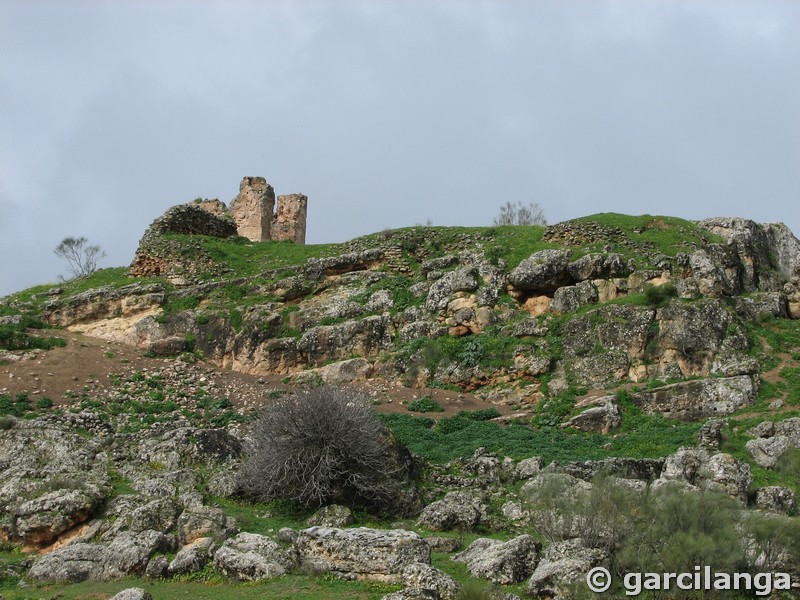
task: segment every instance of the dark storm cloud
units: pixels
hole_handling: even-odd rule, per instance
[[[552,222],[601,211],[668,214],[692,218],[736,214],[762,221],[783,221],[800,231],[797,203],[800,173],[800,4],[777,2],[273,2],[6,2],[0,5],[0,115],[0,294],[55,278],[61,268],[51,250],[65,235],[84,235],[108,251],[107,265],[128,264],[143,229],[170,205],[200,196],[231,200],[243,175],[265,175],[278,193],[303,192],[310,197],[309,242],[338,241],[374,231],[426,221],[454,225],[487,225],[505,200],[539,201]]]

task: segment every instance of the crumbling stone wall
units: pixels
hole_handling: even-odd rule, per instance
[[[296,244],[305,244],[307,209],[308,198],[302,194],[279,195],[277,205],[277,212],[271,228],[271,239],[281,241],[285,240],[292,241]]]
[[[141,277],[163,275],[176,275],[203,269],[211,263],[210,257],[201,256],[202,250],[198,248],[191,258],[179,242],[165,238],[165,234],[196,234],[225,238],[237,235],[237,228],[229,215],[216,216],[200,203],[192,203],[174,206],[150,225],[141,239],[129,273],[135,277]]]
[[[254,241],[265,241],[271,239],[271,230],[275,206],[275,194],[273,189],[263,177],[244,177],[240,185],[240,192],[230,204],[230,214],[234,221],[239,235]]]

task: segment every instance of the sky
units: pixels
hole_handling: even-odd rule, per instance
[[[551,223],[600,212],[671,215],[691,219],[737,215],[761,222],[782,221],[800,235],[800,2],[789,0],[547,0],[212,1],[208,0],[0,0],[0,296],[58,278],[67,268],[52,251],[65,236],[83,237],[107,251],[100,267],[129,265],[145,227],[171,206],[200,197],[233,200],[242,176],[264,176],[278,194],[305,193],[309,198],[307,243],[338,242],[385,229],[427,223],[456,226],[489,226],[504,202],[539,203]]]

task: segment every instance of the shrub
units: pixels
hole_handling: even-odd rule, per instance
[[[422,413],[431,412],[444,412],[444,408],[430,396],[424,396],[417,399],[408,404],[407,408],[409,411]]]
[[[378,511],[403,511],[412,496],[406,493],[411,473],[410,454],[381,423],[370,404],[368,396],[354,390],[322,386],[280,398],[268,406],[254,424],[244,463],[238,477],[239,487],[248,498],[263,502],[279,499],[294,502],[304,507],[316,507],[331,503],[342,503]]]
[[[658,286],[649,284],[645,286],[644,293],[646,302],[651,306],[660,307],[664,305],[672,298],[677,297],[677,289],[673,283],[666,283]]]

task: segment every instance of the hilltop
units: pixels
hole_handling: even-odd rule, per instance
[[[213,500],[222,515],[214,535],[225,540],[224,514],[255,524],[255,510],[239,503],[223,474],[237,466],[238,452],[207,455],[197,445],[184,457],[169,431],[187,431],[176,439],[198,439],[202,432],[224,432],[226,449],[244,442],[255,410],[297,389],[324,384],[366,388],[384,423],[424,464],[430,482],[422,501],[431,506],[449,491],[465,490],[486,504],[479,509],[488,532],[528,532],[535,511],[524,503],[517,481],[534,482],[543,467],[590,485],[600,471],[650,486],[670,479],[701,488],[704,481],[746,506],[795,514],[800,464],[800,243],[786,226],[724,217],[695,222],[667,216],[598,214],[550,226],[414,227],[380,232],[338,244],[306,245],[289,241],[251,241],[190,203],[163,216],[145,233],[131,268],[103,269],[86,278],[28,289],[0,300],[0,348],[0,409],[15,419],[3,433],[10,440],[16,430],[32,436],[30,424],[50,422],[71,445],[81,444],[69,431],[104,432],[114,453],[97,485],[65,529],[51,532],[33,546],[49,548],[77,523],[106,519],[117,496],[111,473],[140,492],[164,472],[193,471],[205,504]],[[9,509],[36,501],[38,491],[19,491],[16,501],[0,492]],[[15,543],[32,543],[11,525],[0,535]],[[116,543],[108,531],[85,539]],[[134,439],[139,453],[124,449]]]

